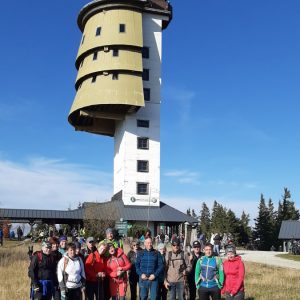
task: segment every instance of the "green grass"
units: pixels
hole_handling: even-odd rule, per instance
[[[296,261],[300,261],[300,255],[286,254],[280,254],[276,255],[276,256],[284,259]]]

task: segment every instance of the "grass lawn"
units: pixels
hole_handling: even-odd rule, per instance
[[[295,255],[287,253],[288,254],[281,254],[275,255],[278,257],[290,260],[296,261],[300,261],[300,255]]]

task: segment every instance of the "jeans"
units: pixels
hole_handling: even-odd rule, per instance
[[[199,298],[202,300],[221,300],[221,292],[219,288],[217,287],[213,288],[209,288],[201,287],[199,289]],[[210,297],[211,295],[211,299]]]
[[[216,244],[215,246],[214,244],[213,251],[218,257],[220,254],[220,245]]]
[[[139,279],[140,295],[140,300],[147,300],[149,291],[150,291],[150,300],[156,300],[157,294],[158,285],[158,281],[156,280],[152,281]]]
[[[225,296],[225,300],[244,300],[245,295],[243,291],[238,292],[235,296],[230,296],[230,294],[226,293]]]
[[[176,293],[178,296],[178,300],[184,300],[184,282],[171,282],[170,285],[169,289],[170,293],[170,300],[176,300]]]

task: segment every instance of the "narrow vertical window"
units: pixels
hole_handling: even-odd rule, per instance
[[[112,52],[113,57],[118,57],[119,55],[119,50],[117,49],[113,49],[113,54]]]
[[[112,76],[112,80],[118,80],[119,78],[118,79],[118,74],[117,73],[113,73]]]
[[[92,83],[95,83],[96,81],[97,76],[93,76],[92,79]]]
[[[97,60],[98,56],[98,52],[94,52],[93,56],[93,60]]]
[[[83,35],[82,39],[81,44],[83,44],[85,39],[85,35]]]
[[[143,89],[144,93],[144,100],[146,101],[150,101],[150,88],[145,88]]]
[[[125,33],[126,29],[126,28],[125,24],[119,24],[119,32],[121,33]]]
[[[97,27],[96,30],[96,34],[94,35],[99,36],[101,35],[101,27]]]
[[[143,69],[142,78],[144,81],[149,81],[149,69]]]
[[[149,56],[149,47],[143,47],[142,50],[142,56],[143,58],[147,58],[148,60]]]

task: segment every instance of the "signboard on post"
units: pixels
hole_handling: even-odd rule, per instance
[[[126,221],[116,221],[115,224],[115,228],[117,231],[120,237],[121,236],[127,236],[128,226],[128,222]]]

